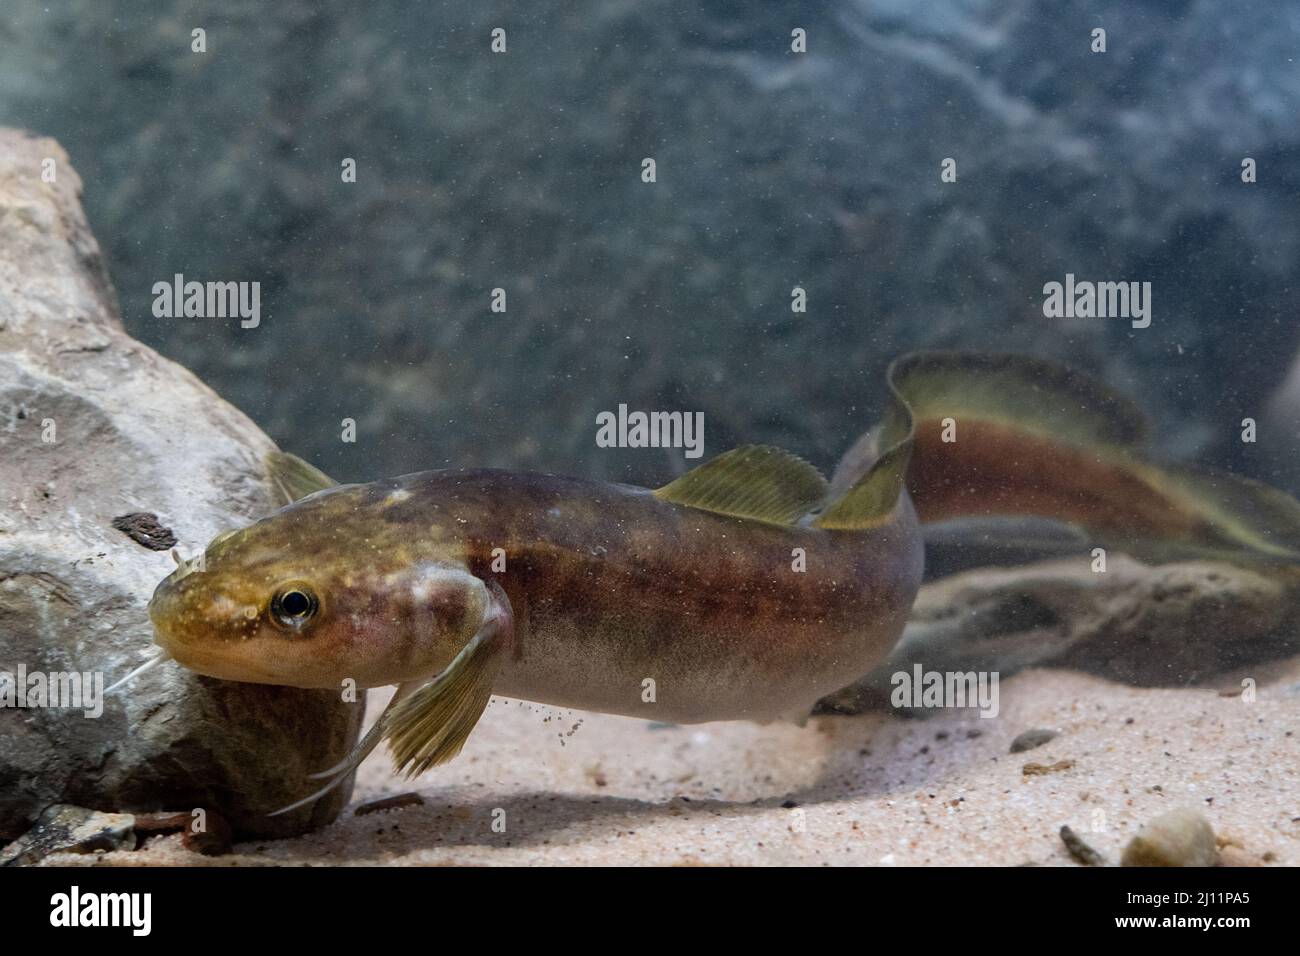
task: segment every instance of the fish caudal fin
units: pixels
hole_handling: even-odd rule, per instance
[[[933,351],[904,356],[891,365],[888,377],[890,402],[875,442],[881,453],[872,462],[858,445],[837,472],[832,491],[846,489],[816,520],[822,528],[865,528],[886,518],[906,486],[923,523],[970,517],[1032,516],[1068,522],[1085,530],[1094,539],[1151,559],[1200,556],[1300,561],[1300,504],[1281,491],[1229,474],[1159,463],[1143,454],[1148,424],[1133,402],[1086,376],[1051,363],[1021,356]]]

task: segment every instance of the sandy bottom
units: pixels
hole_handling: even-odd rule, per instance
[[[495,698],[460,758],[410,783],[393,775],[378,752],[362,769],[352,804],[335,825],[294,840],[241,843],[227,856],[211,860],[184,850],[177,836],[158,837],[136,852],[50,857],[46,863],[308,865],[353,863],[407,865],[445,864],[1074,865],[1057,833],[1067,823],[1112,864],[1141,823],[1177,806],[1196,807],[1246,858],[1281,865],[1300,865],[1300,658],[1254,675],[1260,685],[1253,703],[1212,689],[1151,690],[1129,687],[1070,672],[1033,670],[1001,682],[1001,714],[989,720],[972,711],[938,711],[924,720],[887,714],[810,720],[806,727],[733,723],[675,727]],[[356,816],[359,803],[415,789],[424,804]],[[1059,730],[1056,739],[1027,753],[1009,754],[1011,739],[1033,727]],[[1071,764],[1041,775],[1025,775],[1025,764],[1058,765]]]

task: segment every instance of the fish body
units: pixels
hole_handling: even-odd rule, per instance
[[[277,452],[268,459],[269,478],[290,505],[244,529],[223,534],[159,585],[149,609],[163,652],[198,673],[226,679],[307,687],[398,686],[392,702],[345,764],[332,769],[334,786],[383,739],[400,767],[416,774],[457,754],[493,693],[552,704],[675,722],[804,717],[818,699],[853,682],[885,657],[900,634],[922,576],[923,546],[917,521],[1024,516],[1072,523],[1087,541],[1158,559],[1201,556],[1253,563],[1300,564],[1300,504],[1280,491],[1232,475],[1154,462],[1141,451],[1147,425],[1131,401],[1068,369],[1024,357],[940,352],[908,355],[891,365],[885,418],[847,452],[829,483],[803,459],[766,445],[735,448],[655,490],[567,477],[491,470],[436,471],[341,487],[300,459]]]
[[[515,612],[514,646],[497,681],[501,693],[552,704],[678,722],[805,716],[820,697],[857,679],[886,654],[900,634],[921,579],[923,552],[914,510],[905,496],[887,522],[864,532],[829,531],[811,525],[785,526],[702,510],[661,499],[647,489],[550,476],[487,472],[442,472],[414,477],[411,498],[465,518],[464,528],[492,529],[466,535],[467,564],[475,575],[491,577],[491,548],[502,547],[508,570],[497,577]]]
[[[492,470],[446,470],[326,489],[216,544],[198,574],[180,568],[155,598],[152,613],[174,658],[200,672],[229,677],[239,647],[252,654],[244,680],[335,687],[349,677],[366,687],[430,677],[450,662],[467,630],[447,623],[484,614],[495,592],[503,595],[514,627],[493,685],[495,693],[552,704],[677,722],[805,716],[817,700],[865,674],[896,643],[922,574],[922,547],[912,502],[903,495],[887,520],[861,533],[777,524],[706,511],[662,499],[649,489],[561,476]],[[264,621],[255,596],[300,579],[324,602],[312,633],[286,636]],[[214,652],[211,626],[242,604],[251,611]],[[272,664],[287,654],[291,673]]]

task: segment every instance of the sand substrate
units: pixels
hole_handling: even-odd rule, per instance
[[[677,727],[495,698],[460,758],[410,783],[390,773],[386,753],[375,753],[362,769],[351,805],[331,827],[297,839],[238,843],[230,855],[211,859],[184,850],[177,835],[154,838],[137,851],[53,856],[46,863],[141,865],[501,864],[979,865],[1074,865],[1058,833],[1067,824],[1113,865],[1139,825],[1176,806],[1202,811],[1239,862],[1300,865],[1300,658],[1264,671],[1224,678],[1216,689],[1143,689],[1064,671],[1033,670],[1001,681],[999,716],[985,719],[973,711],[938,711],[923,719],[889,714],[816,718],[804,726],[731,723]],[[414,790],[424,803],[357,815],[359,804]],[[1060,732],[1049,744],[1010,754],[1011,740],[1034,727]],[[1234,691],[1243,675],[1258,683],[1253,702]],[[387,694],[376,694],[370,703],[372,719]]]

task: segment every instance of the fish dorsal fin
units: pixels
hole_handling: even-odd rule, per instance
[[[276,451],[266,455],[265,463],[268,475],[283,505],[292,503],[313,493],[338,484],[322,472],[302,459],[292,454]]]
[[[771,446],[747,445],[729,451],[694,469],[653,493],[660,499],[681,505],[738,517],[780,524],[792,523],[821,505],[826,495],[827,482],[815,467],[797,456]]]

